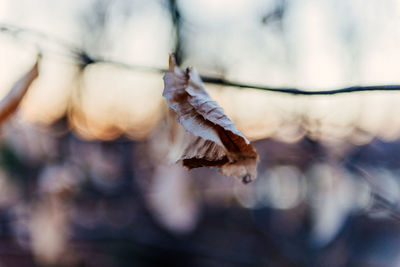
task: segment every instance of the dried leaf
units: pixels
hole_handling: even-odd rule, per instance
[[[204,167],[219,167],[222,174],[228,176],[233,176],[241,179],[244,183],[248,183],[256,178],[258,155],[254,148],[243,134],[237,130],[234,124],[224,113],[221,107],[209,97],[203,85],[200,77],[194,69],[189,68],[184,72],[177,67],[174,57],[171,54],[169,62],[169,70],[165,73],[164,80],[165,85],[163,95],[166,99],[169,107],[178,114],[178,120],[188,132],[187,144],[183,154],[180,158],[185,166],[189,168]]]
[[[4,122],[11,114],[13,114],[19,105],[31,84],[38,76],[39,72],[38,74],[39,57],[35,64],[30,71],[25,74],[21,79],[16,82],[12,88],[8,93],[0,102],[0,124]]]

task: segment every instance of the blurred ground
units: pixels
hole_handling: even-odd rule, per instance
[[[341,162],[334,161],[323,144],[307,139],[291,144],[270,140],[263,140],[255,143],[261,158],[258,181],[246,187],[238,181],[218,175],[214,170],[198,169],[188,172],[177,165],[162,166],[155,159],[150,142],[136,142],[121,138],[114,141],[84,141],[68,131],[64,121],[60,121],[51,127],[36,127],[13,120],[4,132],[1,154],[1,236],[0,263],[4,266],[114,266],[154,266],[170,264],[174,266],[398,266],[399,233],[398,212],[390,210],[398,204],[398,168],[388,147],[397,154],[399,143],[386,143],[376,140],[367,145],[351,149],[342,158]]]

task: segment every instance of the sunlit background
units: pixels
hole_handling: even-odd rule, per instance
[[[197,169],[189,171],[170,161],[169,155],[177,148],[170,138],[168,107],[162,97],[164,71],[167,67],[169,53],[175,52],[181,67],[194,66],[201,75],[243,84],[307,90],[328,90],[356,86],[400,84],[400,2],[395,0],[380,1],[374,0],[115,0],[0,0],[0,97],[5,96],[15,82],[34,65],[38,53],[42,54],[38,78],[32,85],[16,113],[0,127],[0,266],[204,266],[398,266],[400,262],[400,111],[400,92],[376,91],[319,96],[302,96],[206,83],[207,90],[241,131],[253,142],[260,155],[257,181],[245,186],[232,178],[220,176],[215,169]]]

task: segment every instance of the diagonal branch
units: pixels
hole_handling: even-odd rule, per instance
[[[38,68],[40,56],[39,56],[35,64],[30,71],[25,74],[21,79],[16,82],[12,88],[7,94],[0,102],[0,125],[12,114],[13,114],[18,107],[29,88],[33,81],[37,78],[39,73]]]

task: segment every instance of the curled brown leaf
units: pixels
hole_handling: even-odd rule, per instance
[[[222,174],[228,176],[233,176],[241,179],[244,183],[248,183],[255,179],[257,174],[257,169],[258,155],[254,148],[243,134],[237,130],[235,125],[224,113],[221,107],[214,101],[208,95],[198,74],[194,69],[187,68],[185,72],[179,69],[176,64],[174,57],[171,55],[169,61],[169,70],[165,73],[164,80],[164,90],[163,95],[166,99],[169,107],[177,114],[178,120],[188,132],[189,137],[185,139],[187,143],[183,153],[180,158],[185,166],[189,168],[204,167],[219,167]]]

